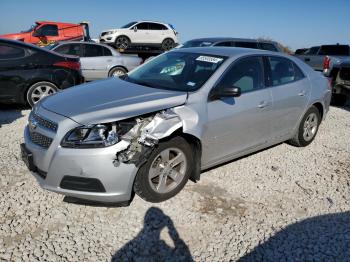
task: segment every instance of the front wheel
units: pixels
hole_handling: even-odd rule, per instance
[[[298,130],[294,137],[290,140],[289,139],[289,143],[295,146],[302,147],[304,147],[310,144],[314,139],[318,131],[319,125],[321,121],[321,116],[319,111],[315,106],[311,106],[308,110],[303,117],[299,125]]]
[[[27,101],[30,106],[33,107],[35,103],[36,103],[45,97],[53,94],[57,92],[58,90],[58,88],[53,84],[52,83],[43,81],[44,82],[39,82],[34,84],[28,89],[27,94]]]
[[[176,195],[185,185],[189,177],[192,170],[193,160],[193,155],[191,147],[183,137],[175,137],[167,141],[162,142],[157,146],[151,154],[148,160],[139,170],[135,179],[134,188],[135,193],[145,200],[153,203],[164,201]]]
[[[125,36],[121,36],[117,37],[117,38],[115,42],[115,45],[117,49],[127,49],[130,45],[130,40]]]

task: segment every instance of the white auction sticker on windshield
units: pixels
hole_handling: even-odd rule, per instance
[[[213,57],[207,56],[200,56],[195,60],[200,61],[212,63],[218,63],[222,61],[224,59],[222,58]]]

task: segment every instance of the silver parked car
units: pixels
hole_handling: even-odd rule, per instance
[[[295,146],[306,146],[312,142],[329,108],[331,92],[326,78],[298,59],[281,53],[239,48],[210,47],[181,49],[168,52],[153,59],[121,78],[114,78],[78,86],[44,99],[35,106],[29,117],[29,123],[24,132],[25,144],[22,144],[22,157],[43,188],[69,196],[101,202],[122,202],[130,200],[134,192],[147,201],[158,202],[171,198],[183,188],[188,179],[199,180],[200,171],[287,140]]]
[[[133,55],[123,55],[121,54],[111,47],[107,45],[91,42],[77,42],[61,42],[48,46],[47,48],[52,50],[61,54],[79,56],[80,58],[82,73],[86,81],[90,81],[109,77],[122,75],[134,69],[142,63],[142,59]]]

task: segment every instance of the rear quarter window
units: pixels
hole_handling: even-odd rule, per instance
[[[25,57],[25,49],[19,47],[15,47],[6,45],[0,45],[0,59],[17,59]]]

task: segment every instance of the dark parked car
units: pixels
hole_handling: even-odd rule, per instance
[[[177,48],[201,47],[215,46],[232,47],[250,48],[255,49],[259,49],[277,52],[282,52],[277,43],[273,41],[269,41],[253,39],[236,38],[224,37],[211,37],[205,38],[194,39],[186,42],[182,45]]]
[[[60,89],[64,89],[82,83],[84,80],[81,73],[79,57],[65,56],[41,48],[34,45],[12,40],[0,39],[0,103],[27,103],[33,105],[44,97],[54,93]]]

